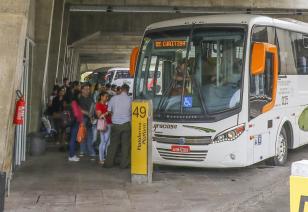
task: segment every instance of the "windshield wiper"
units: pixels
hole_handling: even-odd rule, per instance
[[[186,51],[186,55],[185,60],[186,63],[184,71],[184,77],[182,87],[183,87],[182,90],[181,100],[181,104],[180,111],[182,115],[183,112],[183,105],[184,95],[186,87],[186,80],[188,69],[188,63],[189,51],[191,50],[190,45],[190,41],[191,43],[194,28],[194,24],[192,24],[189,37],[188,40]]]
[[[174,79],[172,79],[169,84],[167,89],[166,89],[162,95],[162,96],[159,102],[157,107],[156,112],[160,111],[163,107],[164,103],[165,105],[165,100],[167,97],[167,96],[170,92],[170,91],[174,85]]]
[[[194,84],[197,90],[201,106],[201,107],[203,111],[204,115],[206,115],[206,110],[204,98],[203,98],[200,86],[195,78],[191,79],[193,80],[193,86]]]

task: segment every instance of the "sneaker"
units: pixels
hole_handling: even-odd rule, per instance
[[[84,157],[85,154],[83,153],[79,153],[79,157]]]
[[[76,162],[80,161],[80,158],[76,156],[72,156],[74,157],[70,157],[69,156],[68,161],[72,162]]]
[[[104,160],[98,162],[99,164],[99,165],[103,166],[104,164]]]

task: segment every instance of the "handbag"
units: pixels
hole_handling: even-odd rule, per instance
[[[106,131],[107,127],[107,123],[105,119],[98,119],[97,124],[97,130],[100,131]]]
[[[77,140],[78,143],[83,143],[85,140],[87,131],[85,126],[84,123],[80,123],[78,131],[76,140]]]

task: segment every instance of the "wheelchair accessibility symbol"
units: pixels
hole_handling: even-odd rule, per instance
[[[191,108],[192,106],[192,97],[190,96],[184,96],[183,107],[187,108]]]

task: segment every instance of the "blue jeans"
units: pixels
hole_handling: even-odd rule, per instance
[[[85,141],[81,144],[80,145],[80,154],[87,154],[89,156],[96,156],[95,151],[93,145],[93,138],[92,125],[90,126],[87,125],[85,121],[85,124],[87,132]]]
[[[71,133],[70,137],[69,150],[69,157],[72,157],[76,155],[76,142],[77,142],[76,140],[79,127],[79,123],[76,121],[75,120],[72,124],[70,133]]]
[[[107,153],[107,146],[109,145],[110,141],[110,137],[111,125],[108,124],[107,126],[107,130],[103,132],[100,132],[100,139],[101,141],[99,147],[99,157],[100,161],[106,160],[105,159],[105,157]]]

